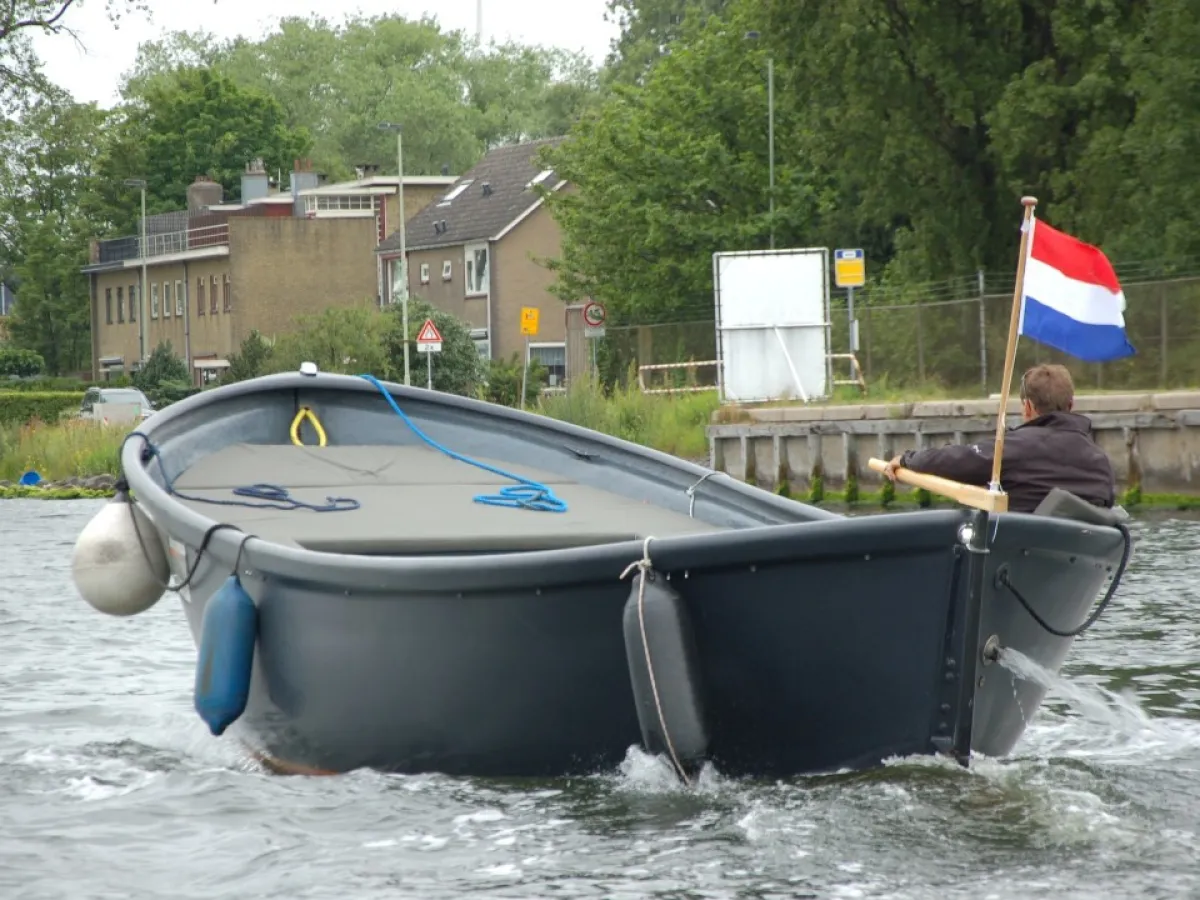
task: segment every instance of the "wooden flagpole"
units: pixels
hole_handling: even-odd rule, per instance
[[[997,422],[992,477],[987,489],[901,468],[896,471],[896,480],[914,487],[922,488],[947,497],[965,505],[991,512],[1007,512],[1007,494],[1001,490],[1000,475],[1007,416],[1007,407],[1013,374],[1023,298],[1023,289],[1027,255],[1037,198],[1025,195],[1021,201],[1024,206],[1024,215],[1017,272],[1013,298]],[[887,464],[882,459],[870,458],[868,466],[876,471],[883,472]]]
[[[1007,414],[1007,407],[1015,363],[1015,357],[1023,299],[1023,287],[1028,247],[1033,224],[1034,208],[1037,203],[1036,197],[1024,196],[1021,201],[1024,206],[1024,217],[1021,232],[1020,250],[1010,318],[1009,329],[997,421],[992,475],[989,487],[990,493],[1001,493],[1000,478]]]

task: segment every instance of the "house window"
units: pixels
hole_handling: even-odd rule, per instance
[[[430,281],[430,268],[428,263],[422,263],[420,266],[420,284],[428,284]]]
[[[128,320],[132,323],[137,321],[138,293],[137,286],[130,284],[128,294],[129,313]],[[120,289],[118,289],[118,297],[120,294]]]
[[[400,301],[405,289],[404,281],[405,275],[405,269],[402,259],[397,257],[390,260],[391,278],[391,302],[396,303]]]
[[[124,323],[124,302],[123,289],[118,286],[116,295],[117,299],[117,323]],[[131,292],[131,301],[132,299],[132,290]]]
[[[168,318],[172,316],[173,304],[171,293],[171,286],[169,282],[162,282],[162,314],[163,318]]]
[[[112,288],[105,288],[106,325],[113,325],[113,295]]]
[[[209,311],[212,316],[218,314],[218,275],[212,275],[209,290]]]
[[[489,274],[488,267],[488,244],[478,244],[476,245],[468,245],[465,249],[465,265],[466,279],[465,292],[467,296],[483,295],[488,293]]]
[[[487,329],[472,329],[470,335],[475,346],[479,358],[485,361],[490,360],[490,345]]]
[[[151,319],[159,319],[159,298],[158,283],[154,283],[150,285],[150,315]]]
[[[227,272],[224,276],[223,289],[223,308],[224,312],[230,312],[232,309],[231,283],[230,276]]]
[[[536,343],[529,345],[529,351],[528,362],[537,359],[549,372],[548,387],[558,387],[564,384],[566,373],[566,343]]]
[[[197,278],[197,316],[205,316],[205,279],[201,276]]]
[[[184,316],[185,308],[184,282],[177,280],[175,283],[175,312],[176,316],[180,317]]]
[[[443,281],[450,281],[452,278],[452,260],[444,260],[442,270],[442,277]]]

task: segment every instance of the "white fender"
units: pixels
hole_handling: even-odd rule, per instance
[[[169,582],[170,572],[167,554],[157,531],[146,514],[123,493],[103,506],[80,533],[73,549],[72,574],[76,589],[86,602],[102,613],[117,616],[131,616],[148,610],[161,598]]]

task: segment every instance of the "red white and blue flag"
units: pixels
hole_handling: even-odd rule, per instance
[[[1101,250],[1031,218],[1023,287],[1023,299],[1019,333],[1084,361],[1099,362],[1128,357],[1136,352],[1126,336],[1124,320],[1125,298],[1112,265]]]

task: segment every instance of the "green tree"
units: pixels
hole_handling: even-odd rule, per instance
[[[148,213],[184,208],[188,185],[201,173],[221,183],[227,197],[235,201],[240,197],[241,176],[248,161],[260,157],[269,170],[292,165],[293,160],[307,152],[312,143],[305,129],[288,126],[281,105],[267,93],[240,86],[221,72],[203,68],[182,68],[147,82],[143,95],[119,108],[108,125],[109,139],[97,163],[96,218],[118,233],[134,233],[139,213],[136,190],[122,184],[126,178],[146,178]]]
[[[276,338],[267,368],[271,372],[297,371],[303,362],[315,362],[321,371],[349,374],[373,373],[378,377],[389,377],[392,370],[385,343],[390,321],[371,301],[349,307],[328,307],[319,313],[297,316],[293,330]]]
[[[94,183],[94,162],[106,113],[91,104],[75,104],[58,89],[47,89],[47,95],[31,99],[22,118],[0,125],[0,276],[11,279],[18,296],[9,327],[14,345],[36,351],[45,359],[48,370],[55,374],[85,368],[90,360],[90,309],[87,282],[79,270],[88,260],[88,243],[93,231],[84,211]]]
[[[273,347],[256,328],[243,339],[238,352],[230,355],[228,368],[221,378],[221,383],[230,383],[250,379],[267,373],[271,362]]]
[[[618,86],[597,112],[584,117],[568,140],[545,154],[561,176],[573,183],[577,190],[544,194],[564,233],[561,259],[549,263],[557,274],[556,292],[567,302],[590,296],[605,303],[615,323],[634,320],[643,322],[712,315],[712,253],[719,250],[766,248],[770,231],[766,91],[762,59],[743,37],[749,23],[735,18],[727,25],[714,18],[690,43],[680,43],[650,71],[642,87]],[[782,246],[811,233],[819,222],[824,185],[797,159],[777,168],[777,230]]]
[[[34,34],[62,35],[76,37],[69,27],[68,12],[82,4],[82,0],[8,0],[0,5],[0,107],[16,101],[20,105],[52,89],[30,44],[29,37]],[[110,20],[116,25],[124,15],[135,12],[144,13],[148,11],[147,0],[105,0]]]
[[[618,83],[639,83],[660,58],[693,27],[700,25],[711,15],[722,15],[730,4],[730,0],[607,0],[605,19],[619,24],[620,32],[614,42],[608,58],[605,75],[610,81]]]
[[[466,323],[420,299],[410,298],[408,305],[409,328],[408,335],[412,385],[426,385],[428,363],[424,354],[417,351],[416,339],[426,319],[432,319],[443,338],[442,351],[432,356],[432,382],[434,390],[466,396],[474,396],[483,380],[485,369]],[[404,369],[404,346],[401,305],[396,304],[385,314],[390,319],[384,342],[389,362],[390,378],[402,381]]]
[[[460,32],[443,32],[433,18],[410,20],[397,16],[348,16],[340,23],[316,16],[283,18],[274,32],[258,42],[241,39],[223,42],[205,33],[167,35],[160,43],[144,45],[122,91],[127,100],[135,104],[159,78],[170,77],[181,64],[212,67],[241,86],[270,94],[281,104],[288,125],[311,131],[313,163],[333,179],[349,178],[357,164],[373,164],[393,172],[396,158],[395,135],[377,128],[382,120],[405,123],[405,172],[412,174],[439,174],[445,165],[457,173],[471,166],[486,148],[504,142],[562,134],[595,94],[596,72],[582,56],[555,50],[506,44],[478,53]]]

